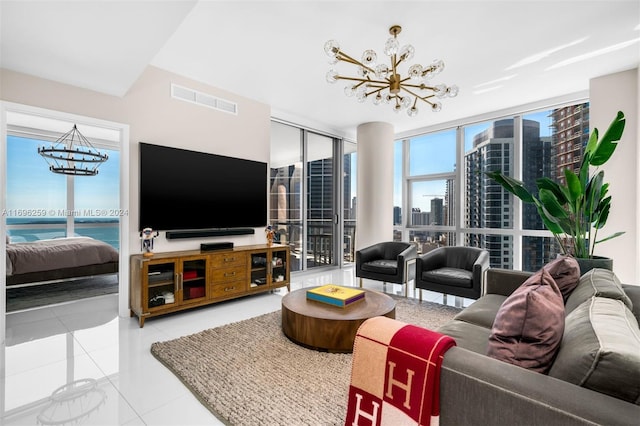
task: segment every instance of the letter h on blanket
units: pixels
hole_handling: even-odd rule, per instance
[[[439,420],[439,404],[440,370],[444,353],[456,343],[452,338],[433,331],[384,317],[375,317],[364,322],[358,331],[354,344],[351,379],[345,426],[371,425],[376,426],[406,424],[425,425],[437,425]]]

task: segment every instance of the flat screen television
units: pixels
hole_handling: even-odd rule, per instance
[[[249,228],[265,226],[267,222],[267,200],[268,176],[266,163],[140,142],[139,156],[140,162],[139,174],[140,187],[139,194],[139,224],[140,230],[149,227],[155,230],[183,230]]]

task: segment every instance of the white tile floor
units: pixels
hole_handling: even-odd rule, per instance
[[[273,293],[251,296],[194,310],[146,320],[144,328],[139,328],[137,318],[117,317],[117,294],[32,310],[7,314],[6,346],[0,349],[0,425],[72,424],[97,425],[222,425],[187,389],[181,382],[152,356],[149,350],[151,343],[175,338],[280,309],[281,298],[286,292],[286,288]],[[322,272],[299,274],[292,277],[292,289],[332,283],[344,285],[356,285],[353,267]],[[405,293],[402,286],[389,284],[383,288],[381,283],[365,280],[365,287],[401,295]],[[54,391],[75,381],[80,381],[75,387],[82,397],[61,391],[53,395]],[[442,302],[442,295],[424,291],[423,300]]]

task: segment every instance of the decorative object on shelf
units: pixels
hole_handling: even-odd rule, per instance
[[[621,139],[625,125],[624,113],[619,110],[616,116],[600,139],[598,129],[594,129],[585,148],[581,165],[578,174],[569,169],[564,170],[565,183],[559,183],[546,177],[537,179],[538,196],[531,194],[525,187],[523,182],[505,175],[500,171],[486,172],[488,176],[524,202],[535,204],[539,215],[547,228],[554,236],[565,254],[570,254],[579,259],[595,259],[594,252],[595,245],[623,234],[625,232],[617,232],[603,239],[597,240],[598,231],[606,224],[611,205],[611,196],[607,196],[609,184],[604,182],[604,171],[596,169],[608,161],[617,147],[617,142]],[[596,167],[593,175],[589,175],[591,166]],[[569,250],[564,246],[568,237],[570,246]],[[581,273],[587,272],[581,269]]]
[[[140,232],[141,244],[141,249],[144,257],[153,257],[153,242],[155,238],[159,236],[159,231],[153,231],[152,228],[145,228]]]
[[[267,243],[270,247],[273,243],[275,235],[275,231],[274,231],[272,226],[270,225],[268,225],[265,229],[265,234],[267,241]]]
[[[390,59],[390,64],[377,63],[377,53],[373,50],[365,50],[360,61],[342,51],[337,41],[333,40],[327,41],[324,46],[325,53],[331,58],[330,63],[334,64],[340,61],[346,62],[356,66],[357,77],[341,75],[331,68],[326,75],[327,82],[335,83],[339,80],[345,80],[355,82],[345,87],[345,94],[350,97],[355,95],[359,102],[364,102],[369,96],[373,97],[374,104],[387,103],[392,103],[395,113],[405,109],[410,117],[418,114],[418,99],[428,104],[433,112],[441,111],[441,102],[433,98],[455,97],[459,90],[456,85],[448,86],[444,84],[431,85],[427,83],[430,78],[440,73],[444,68],[443,60],[435,60],[431,65],[425,66],[418,64],[413,64],[408,68],[406,77],[401,76],[398,69],[399,65],[412,59],[415,49],[411,44],[400,47],[397,37],[402,28],[397,24],[388,29],[391,36],[387,41],[384,48],[384,52]]]
[[[79,132],[75,123],[73,128],[62,136],[49,146],[38,146],[38,153],[48,162],[50,171],[60,174],[82,176],[94,176],[98,174],[98,169],[99,165],[108,160],[108,154],[99,151]]]

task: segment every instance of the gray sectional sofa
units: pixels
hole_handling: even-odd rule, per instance
[[[640,332],[638,325],[640,318],[640,286],[621,285],[613,272],[595,268],[581,277],[579,283],[565,301],[565,316],[564,331],[559,349],[547,374],[540,373],[487,356],[487,346],[494,320],[500,308],[509,295],[530,277],[531,273],[497,269],[487,270],[485,294],[437,331],[455,338],[457,345],[445,354],[441,375],[441,425],[581,425],[590,424],[613,425],[640,425]]]

